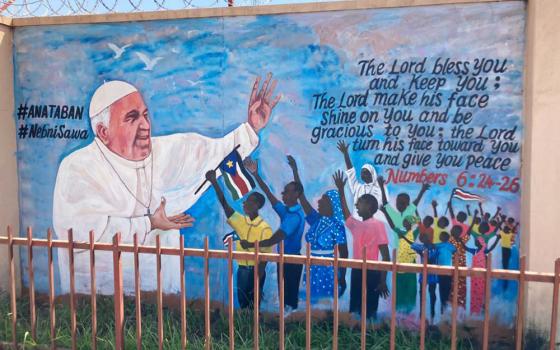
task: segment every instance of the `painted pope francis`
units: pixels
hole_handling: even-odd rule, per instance
[[[141,94],[135,86],[123,81],[108,81],[97,89],[90,101],[89,114],[95,138],[92,143],[68,155],[60,164],[54,189],[53,221],[57,239],[68,239],[68,229],[73,229],[75,241],[89,241],[89,231],[93,230],[96,242],[111,242],[114,234],[120,231],[123,243],[130,245],[136,232],[140,244],[155,245],[155,236],[160,235],[162,246],[179,247],[179,229],[192,226],[194,219],[183,212],[196,202],[209,184],[195,195],[195,190],[200,186],[207,171],[215,168],[236,145],[241,156],[246,157],[257,147],[259,140],[257,133],[268,124],[272,110],[281,96],[272,97],[277,82],[268,75],[261,88],[259,77],[254,83],[249,103],[247,121],[222,138],[209,138],[193,132],[152,137],[150,114]],[[97,251],[96,256],[97,293],[113,294],[112,252]],[[180,292],[179,260],[176,256],[162,256],[163,289],[166,294]],[[75,250],[75,284],[77,293],[90,293],[90,278],[89,255],[87,251]],[[142,254],[140,260],[141,288],[146,291],[155,290],[157,285],[155,254]],[[132,294],[134,290],[134,272],[133,255],[124,253],[122,263],[125,293]],[[61,249],[58,256],[62,293],[69,293],[68,253]]]

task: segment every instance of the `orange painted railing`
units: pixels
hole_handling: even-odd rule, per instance
[[[184,350],[187,345],[185,266],[185,257],[202,257],[204,261],[204,315],[205,325],[204,332],[206,349],[211,349],[209,263],[209,259],[225,259],[228,263],[228,312],[230,349],[234,349],[233,260],[254,260],[254,305],[259,305],[259,262],[278,262],[279,275],[283,275],[284,263],[305,265],[307,279],[306,288],[305,322],[306,332],[305,349],[311,349],[311,313],[309,272],[311,265],[334,266],[334,278],[333,323],[332,348],[338,349],[339,312],[338,307],[338,267],[362,269],[362,314],[366,313],[365,306],[367,270],[374,270],[392,272],[391,295],[390,350],[396,349],[396,272],[422,273],[422,283],[420,337],[419,349],[425,349],[427,274],[452,276],[451,325],[451,349],[457,349],[457,337],[458,282],[461,277],[484,277],[486,282],[482,345],[482,349],[488,349],[490,324],[490,313],[491,283],[493,279],[513,280],[518,282],[518,290],[515,349],[522,349],[525,290],[527,282],[553,283],[553,297],[549,346],[550,350],[555,348],[558,307],[558,296],[560,288],[560,259],[555,260],[555,273],[541,273],[526,271],[526,258],[521,256],[518,270],[491,269],[491,253],[487,259],[488,269],[429,265],[425,255],[422,264],[403,264],[395,262],[396,251],[391,262],[365,260],[365,251],[363,260],[340,259],[336,247],[333,258],[311,256],[309,243],[306,247],[306,255],[284,255],[283,242],[279,246],[279,253],[261,253],[257,242],[254,253],[233,251],[231,241],[227,251],[208,249],[208,238],[204,238],[204,249],[184,248],[184,238],[180,236],[180,247],[161,247],[158,235],[155,246],[139,246],[136,234],[132,245],[121,243],[120,234],[114,235],[112,243],[94,243],[94,233],[90,231],[89,242],[74,242],[71,229],[68,233],[68,241],[52,240],[52,230],[47,231],[47,239],[32,238],[32,229],[28,228],[26,238],[14,237],[12,229],[8,227],[6,236],[0,236],[0,244],[8,245],[13,345],[17,349],[17,312],[14,246],[27,246],[31,336],[36,337],[36,327],[35,292],[33,264],[33,248],[46,247],[48,254],[49,300],[51,348],[55,347],[56,326],[54,280],[53,249],[67,249],[69,254],[70,286],[70,308],[72,349],[76,348],[76,303],[74,276],[74,249],[88,250],[90,255],[92,324],[92,349],[96,349],[97,320],[96,299],[95,251],[113,251],[115,339],[115,349],[124,349],[124,301],[121,253],[134,253],[136,324],[138,349],[142,348],[139,254],[156,254],[157,299],[159,348],[163,349],[163,301],[161,255],[174,256],[180,259],[181,299],[181,346]],[[279,278],[279,349],[285,348],[284,299],[284,280]],[[254,348],[259,349],[259,308],[255,306],[253,321]],[[361,318],[361,348],[366,349],[366,317]]]

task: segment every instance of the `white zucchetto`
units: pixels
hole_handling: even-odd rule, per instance
[[[111,105],[122,98],[130,94],[138,91],[138,89],[129,83],[116,80],[103,83],[100,87],[97,88],[91,99],[89,110],[89,114],[90,118],[94,118]]]

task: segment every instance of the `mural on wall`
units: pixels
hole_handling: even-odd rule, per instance
[[[201,248],[207,236],[212,249],[223,249],[232,240],[237,251],[253,251],[257,240],[262,251],[272,252],[282,240],[287,254],[305,254],[304,245],[310,243],[312,256],[333,257],[336,246],[340,257],[389,261],[394,248],[400,263],[420,262],[424,251],[432,264],[484,267],[488,253],[493,253],[493,268],[517,268],[519,240],[525,4],[521,0],[493,3],[327,12],[320,13],[15,28],[14,55],[21,227],[32,226],[36,236],[44,237],[51,226],[57,239],[66,239],[71,227],[75,240],[87,241],[91,229],[97,242],[111,242],[113,233],[120,232],[124,243],[132,243],[136,233],[140,244],[153,245],[158,234],[164,246],[177,247],[182,233],[187,247]],[[334,275],[338,274],[342,310],[358,313],[361,309],[361,271],[312,265],[310,274],[311,296],[314,308],[330,309],[334,290]],[[484,313],[484,289],[492,288],[492,310],[504,324],[512,321],[517,284],[498,280],[487,286],[481,277],[459,280],[460,317],[478,318]],[[368,271],[367,317],[375,317],[389,313],[389,278],[385,273]],[[451,277],[428,275],[429,316],[436,322],[449,316]],[[397,310],[403,315],[418,316],[420,287],[418,274],[397,274]],[[284,271],[287,313],[297,309],[305,298],[305,273],[300,265],[287,264]],[[235,280],[236,307],[253,308],[253,261],[237,261]],[[261,265],[262,309],[277,310],[277,267],[271,263]],[[211,266],[211,299],[227,303],[227,264],[217,259]],[[203,297],[202,259],[186,258],[188,298]],[[112,294],[112,258],[109,253],[97,252],[98,293]],[[180,290],[178,257],[163,258],[164,292],[172,294]],[[89,293],[89,254],[78,250],[75,255],[77,292]],[[156,290],[155,257],[142,253],[140,263],[142,290]],[[57,251],[57,294],[69,292],[68,253]],[[125,294],[134,292],[133,254],[122,254]],[[47,291],[46,252],[36,252],[37,290]]]

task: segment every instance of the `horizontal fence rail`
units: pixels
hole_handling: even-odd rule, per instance
[[[204,258],[206,254],[212,259],[228,259],[228,251],[208,249],[207,254],[203,248],[184,248],[184,256],[189,257],[200,257]],[[533,282],[554,283],[555,277],[554,273],[546,273],[526,271],[524,277],[526,282]],[[490,275],[492,279],[499,279],[519,281],[520,271],[514,270],[493,269]],[[481,268],[459,267],[459,277],[486,277],[486,269]],[[392,268],[391,262],[369,260],[366,264],[368,270],[386,271],[390,272]],[[434,265],[428,265],[428,273],[449,276],[453,276],[454,267]],[[422,264],[397,263],[397,272],[422,273]],[[362,268],[362,260],[338,258],[339,267],[354,268]],[[333,258],[310,256],[311,265],[333,266]],[[286,255],[284,257],[284,263],[306,265],[306,257],[299,255]],[[280,255],[275,253],[261,253],[259,255],[259,261],[274,262],[280,262]],[[254,253],[233,251],[233,260],[254,260]],[[181,248],[161,247],[161,255],[181,256]],[[113,251],[113,243],[98,243],[94,244],[94,251]],[[157,250],[155,246],[139,246],[137,251],[141,254],[156,254]],[[134,253],[134,244],[119,244],[118,251],[125,253]],[[69,248],[69,242],[61,240],[52,240],[52,248]],[[88,250],[90,244],[86,242],[72,242],[74,250]],[[28,242],[27,238],[13,237],[12,245],[27,246]],[[33,239],[33,247],[48,247],[48,241],[44,239]],[[8,244],[8,238],[0,235],[0,244]]]
[[[492,254],[487,255],[487,268],[430,265],[425,252],[421,264],[396,263],[396,250],[392,250],[392,262],[366,260],[365,250],[361,260],[340,258],[336,246],[333,258],[311,256],[310,245],[306,245],[305,255],[285,255],[283,241],[278,245],[279,253],[263,253],[256,242],[254,252],[233,252],[231,237],[227,250],[208,249],[208,237],[204,241],[204,249],[184,248],[184,237],[180,236],[180,247],[162,247],[158,235],[155,246],[139,245],[136,234],[132,244],[122,244],[120,233],[115,234],[111,243],[94,242],[94,231],[89,232],[89,242],[74,241],[71,229],[68,233],[68,241],[52,240],[52,230],[47,231],[47,239],[34,238],[31,228],[27,228],[27,237],[14,237],[11,227],[7,228],[7,236],[0,236],[0,245],[8,246],[10,281],[10,306],[12,326],[12,346],[17,350],[17,310],[14,250],[16,246],[27,247],[31,336],[35,339],[37,323],[33,260],[33,248],[46,248],[48,253],[49,311],[51,349],[56,347],[56,324],[53,259],[54,249],[66,249],[69,255],[70,285],[70,325],[72,350],[77,348],[76,305],[74,274],[74,254],[80,250],[89,251],[91,275],[91,305],[92,349],[96,349],[97,319],[96,296],[95,251],[113,252],[115,349],[123,349],[125,324],[124,311],[124,297],[122,267],[122,253],[134,255],[134,274],[135,324],[137,337],[136,348],[142,349],[142,310],[139,265],[139,254],[156,254],[157,306],[157,334],[161,350],[164,345],[164,331],[161,256],[176,256],[180,261],[180,316],[181,349],[187,348],[186,288],[185,279],[185,257],[199,257],[204,259],[204,341],[206,349],[212,349],[209,270],[209,259],[225,259],[228,265],[228,303],[227,307],[230,350],[235,348],[234,310],[233,261],[238,260],[255,261],[253,274],[254,292],[253,341],[254,349],[259,349],[259,293],[260,283],[259,262],[277,262],[279,276],[283,276],[285,264],[301,264],[306,271],[305,348],[311,350],[311,313],[309,273],[312,265],[334,266],[334,281],[332,333],[332,349],[338,349],[339,311],[338,289],[339,285],[338,268],[353,268],[361,270],[362,290],[362,318],[360,324],[360,341],[362,350],[366,348],[366,286],[368,270],[391,272],[390,303],[391,307],[389,348],[396,349],[396,276],[398,272],[419,273],[422,277],[420,307],[420,349],[426,349],[427,280],[429,274],[451,276],[451,349],[457,349],[458,282],[461,277],[477,277],[485,280],[486,285],[484,297],[485,301],[481,348],[489,349],[491,281],[495,279],[518,281],[517,313],[515,323],[515,349],[523,349],[524,290],[528,282],[549,283],[553,285],[553,295],[549,349],[555,349],[557,319],[560,285],[560,259],[555,260],[555,273],[542,273],[526,271],[526,260],[524,256],[520,257],[519,270],[492,269]],[[285,349],[284,299],[283,277],[279,281],[279,349]]]

